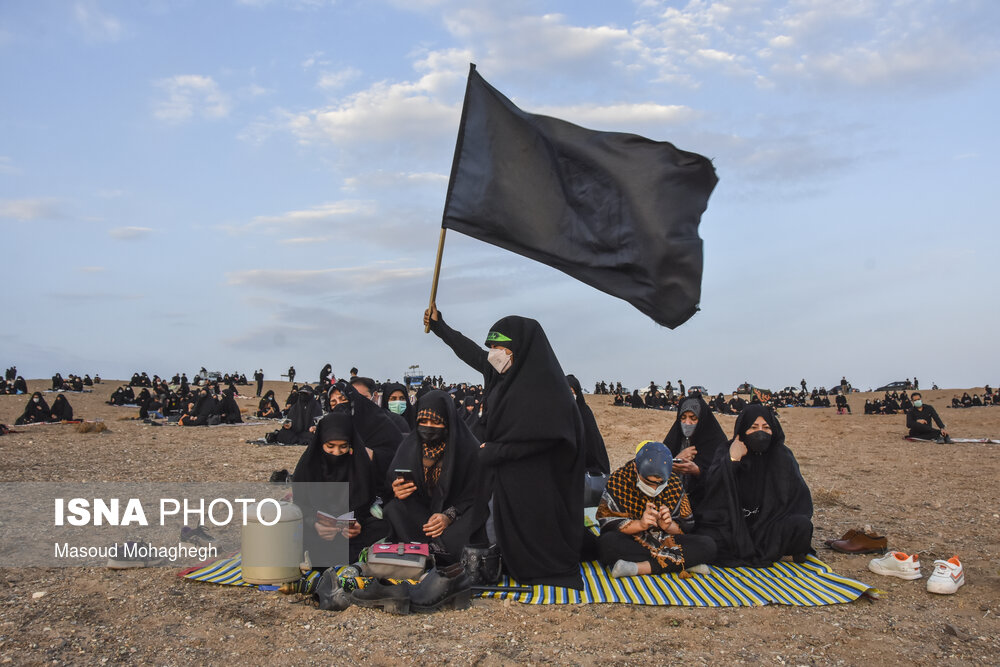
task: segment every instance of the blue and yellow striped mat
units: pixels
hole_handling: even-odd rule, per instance
[[[512,600],[527,604],[568,604],[613,603],[667,606],[722,607],[757,606],[776,604],[795,606],[818,606],[851,602],[863,596],[878,598],[878,591],[861,582],[837,575],[821,561],[810,555],[805,563],[778,563],[766,568],[730,568],[712,567],[710,573],[682,577],[677,574],[646,575],[633,577],[611,578],[609,571],[596,562],[581,563],[585,589],[579,590],[549,586],[533,586],[531,592],[500,592],[482,593],[483,597]],[[500,583],[501,587],[518,585],[514,580],[504,577]]]
[[[818,606],[851,602],[863,596],[878,598],[878,591],[861,582],[837,575],[823,562],[810,555],[805,563],[778,563],[766,568],[711,568],[711,573],[682,577],[677,574],[648,575],[632,577],[612,578],[609,571],[596,562],[581,563],[585,589],[579,590],[549,586],[533,586],[531,592],[485,592],[480,595],[485,598],[508,599],[527,604],[570,604],[615,603],[664,606],[724,607],[758,606],[777,604],[796,606]],[[192,580],[232,586],[255,586],[242,580],[240,555],[236,554],[183,572],[179,576]],[[507,576],[499,584],[500,588],[519,585]],[[318,579],[318,574],[312,572],[310,578]]]

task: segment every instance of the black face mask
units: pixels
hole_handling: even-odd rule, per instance
[[[749,451],[758,454],[765,452],[769,447],[771,443],[771,434],[764,431],[757,431],[744,435],[742,439]]]
[[[447,428],[434,427],[417,425],[417,432],[421,442],[433,446],[446,442],[448,433]]]
[[[323,459],[327,468],[336,468],[347,463],[349,457],[346,455],[333,455],[323,450]]]

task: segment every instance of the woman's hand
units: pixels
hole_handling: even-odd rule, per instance
[[[674,535],[683,533],[680,526],[673,520],[670,509],[666,507],[661,507],[659,511],[659,519],[657,525],[663,531]]]
[[[392,489],[396,498],[400,500],[404,500],[413,494],[417,488],[414,482],[407,481],[399,476],[392,483]]]
[[[681,450],[678,454],[676,458],[683,459],[689,461],[693,461],[697,454],[697,450],[695,446],[690,446]]]
[[[444,513],[436,513],[431,515],[427,523],[422,528],[425,534],[431,538],[435,538],[441,535],[447,527],[451,525],[451,520]]]
[[[730,446],[730,457],[732,461],[739,461],[748,453],[748,449],[739,437],[735,438]]]
[[[327,541],[332,541],[341,531],[335,526],[326,525],[318,522],[315,525],[316,531],[320,538]]]
[[[647,502],[646,507],[642,516],[639,520],[640,525],[642,525],[644,529],[649,529],[657,526],[660,518],[659,514],[652,502]]]
[[[692,461],[685,461],[679,463],[677,462],[673,463],[672,471],[681,474],[687,474],[695,476],[700,476],[700,467]]]
[[[343,536],[349,539],[355,538],[359,536],[361,532],[361,525],[356,521],[347,524],[349,525],[340,531]]]
[[[435,321],[439,320],[440,316],[435,304],[432,303],[429,308],[425,310],[424,317],[423,321],[425,328],[429,328],[431,320]]]

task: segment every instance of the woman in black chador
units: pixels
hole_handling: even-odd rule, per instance
[[[40,392],[34,392],[29,399],[25,407],[22,415],[16,419],[15,425],[23,425],[35,423],[43,423],[51,421],[51,410],[47,403]]]
[[[51,407],[51,413],[50,420],[55,422],[62,421],[73,421],[73,409],[64,394],[60,394],[55,399]]]
[[[453,399],[443,391],[436,390],[426,393],[418,402],[416,429],[407,435],[399,447],[389,469],[389,482],[395,499],[386,506],[385,515],[391,526],[391,539],[402,542],[429,542],[438,559],[445,563],[458,562],[464,546],[485,543],[486,510],[481,489],[479,458],[479,442],[458,415]],[[398,475],[396,470],[411,470],[412,482]]]
[[[681,400],[675,420],[663,441],[674,457],[684,459],[685,463],[674,463],[673,472],[685,475],[685,487],[695,513],[699,512],[703,494],[705,476],[719,449],[728,447],[728,439],[716,418],[701,396],[693,396]]]
[[[728,447],[720,447],[705,480],[705,490],[697,532],[712,537],[717,545],[716,565],[766,567],[787,556],[801,562],[807,554],[813,552],[811,545],[813,507],[810,493],[794,456],[784,443],[785,438],[782,428],[770,409],[760,404],[750,404],[736,419],[735,436]]]
[[[303,545],[314,565],[325,567],[355,562],[362,549],[387,536],[389,523],[372,516],[370,510],[377,494],[371,451],[364,447],[355,429],[349,406],[343,405],[333,410],[319,421],[309,444],[296,465],[293,475],[294,484],[293,489],[295,503],[303,512]],[[355,524],[338,528],[336,524],[328,525],[317,521],[317,510],[338,516],[348,510],[354,513]],[[319,482],[346,482],[348,498],[345,503],[343,483],[332,487]],[[335,542],[347,539],[348,543],[337,550]],[[342,561],[346,553],[347,563]]]
[[[484,375],[485,442],[479,447],[486,497],[490,498],[492,526],[507,570],[520,583],[582,588],[580,557],[583,540],[583,490],[586,453],[581,419],[562,369],[538,321],[516,316],[505,317],[492,326],[485,342],[488,352],[444,323],[434,305],[425,312],[425,322],[466,363]]]

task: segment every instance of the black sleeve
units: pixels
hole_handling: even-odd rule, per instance
[[[929,421],[932,420],[940,430],[946,428],[944,424],[935,409],[931,406],[927,406],[930,412],[929,417]]]
[[[488,353],[480,346],[446,324],[439,312],[439,321],[431,320],[431,331],[447,344],[455,353],[457,357],[474,369],[482,373],[485,381],[489,383],[496,372],[489,363],[487,357]]]

